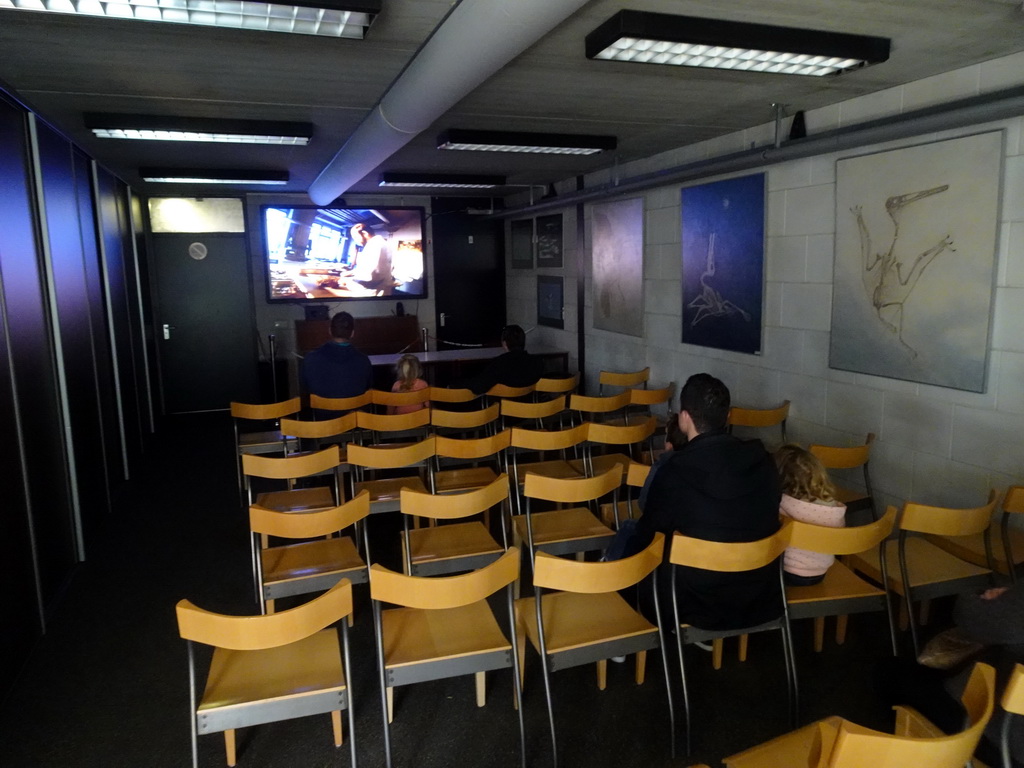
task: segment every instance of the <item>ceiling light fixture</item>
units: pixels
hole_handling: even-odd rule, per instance
[[[85,125],[99,138],[169,141],[211,142],[306,146],[312,137],[312,124],[298,122],[179,117],[170,116],[86,113],[84,117]]]
[[[585,155],[590,155],[617,148],[617,141],[615,136],[581,135],[550,133],[451,129],[439,134],[437,141],[437,149],[523,153]]]
[[[489,189],[505,185],[506,180],[505,176],[491,175],[449,174],[431,174],[386,172],[381,174],[380,187],[429,188],[474,189]]]
[[[835,75],[888,60],[891,40],[885,38],[655,13],[622,10],[594,30],[585,39],[586,57],[596,59],[811,76]]]
[[[208,184],[277,186],[287,184],[290,174],[282,171],[263,171],[211,169],[140,168],[139,173],[143,181],[157,183]]]
[[[363,39],[368,28],[381,9],[381,0],[292,0],[288,3],[270,3],[252,0],[0,0],[0,8],[51,12],[113,18],[176,23],[325,36],[337,38]]]

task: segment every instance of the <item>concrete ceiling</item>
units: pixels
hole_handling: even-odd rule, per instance
[[[381,170],[503,174],[512,185],[541,185],[770,121],[772,101],[790,105],[791,110],[820,107],[1024,49],[1024,15],[1016,0],[592,0],[472,93],[352,189],[374,193]],[[291,182],[280,191],[304,192],[450,9],[449,0],[384,0],[384,9],[362,41],[93,18],[0,9],[0,80],[35,111],[142,193],[183,193],[176,185],[143,184],[138,175],[139,166],[288,170]],[[891,37],[890,61],[855,72],[827,79],[718,71],[587,60],[582,49],[585,34],[623,8]],[[304,121],[314,124],[314,138],[307,147],[262,147],[95,139],[83,126],[85,112],[116,112],[185,116]],[[618,149],[591,158],[438,151],[435,136],[446,128],[461,128],[610,134],[618,137]],[[501,193],[522,192],[511,186]]]

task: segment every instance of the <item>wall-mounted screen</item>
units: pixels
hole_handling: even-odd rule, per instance
[[[294,206],[262,206],[266,251],[269,301],[328,301],[375,298],[423,298],[428,294],[423,247],[424,208],[325,208]]]

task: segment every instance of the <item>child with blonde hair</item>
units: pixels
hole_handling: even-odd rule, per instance
[[[781,489],[783,493],[780,504],[780,514],[801,522],[829,527],[843,527],[846,507],[836,499],[836,490],[820,460],[806,449],[794,444],[785,444],[775,452],[775,461],[780,475]],[[790,547],[784,553],[784,578],[787,584],[795,586],[806,586],[820,583],[834,560],[834,556]]]
[[[403,354],[396,364],[397,379],[392,388],[391,392],[413,392],[425,389],[428,385],[426,381],[421,378],[421,367],[418,358],[411,354]],[[424,402],[388,407],[388,414],[401,414],[413,412],[429,407],[429,400]]]

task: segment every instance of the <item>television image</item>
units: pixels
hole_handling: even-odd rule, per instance
[[[273,301],[332,301],[348,299],[418,299],[427,297],[427,287],[423,249],[424,209],[416,207],[398,208],[331,208],[283,205],[262,207],[268,278],[268,300]]]

